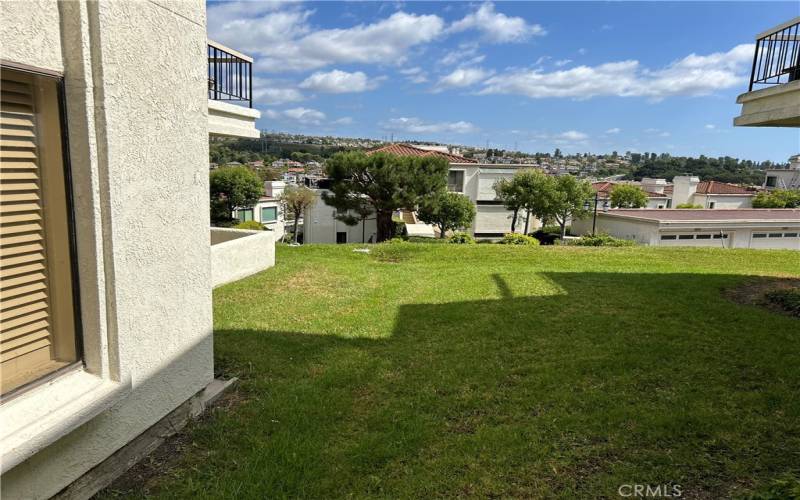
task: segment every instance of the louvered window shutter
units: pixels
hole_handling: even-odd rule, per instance
[[[74,347],[64,359],[57,352],[54,326],[53,295],[61,293],[53,288],[47,233],[51,223],[58,224],[63,220],[47,221],[45,205],[49,199],[43,191],[43,178],[49,174],[41,157],[43,133],[47,133],[47,123],[53,123],[53,113],[58,117],[58,109],[36,109],[41,105],[57,103],[55,96],[43,97],[45,90],[36,86],[37,78],[21,76],[15,79],[16,72],[3,71],[0,86],[0,373],[2,379],[2,393],[15,388],[74,360]],[[57,154],[49,152],[57,167],[63,167]],[[65,228],[54,228],[59,236],[66,235]],[[68,251],[68,246],[64,242],[54,245]],[[63,180],[62,172],[57,172],[53,180]],[[68,324],[70,338],[66,342],[75,342]]]

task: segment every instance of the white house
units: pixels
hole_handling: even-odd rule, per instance
[[[234,212],[233,216],[241,221],[256,221],[261,223],[266,229],[275,232],[275,241],[280,241],[283,237],[285,233],[285,222],[282,204],[281,205],[280,198],[286,185],[284,181],[264,181],[264,194],[254,206],[246,209],[239,209]]]
[[[375,216],[373,215],[353,226],[347,224],[336,218],[347,213],[341,212],[324,202],[323,195],[331,193],[325,188],[315,188],[316,202],[304,211],[302,231],[304,243],[335,243],[339,244],[352,243],[364,243],[375,242],[377,238],[377,226]],[[320,185],[325,186],[325,180]],[[353,216],[358,217],[356,214],[352,213]]]
[[[800,189],[800,155],[794,155],[789,159],[790,163],[789,168],[777,168],[765,169],[765,178],[763,187],[768,190],[781,189],[785,190]]]
[[[715,181],[700,181],[698,177],[692,176],[675,176],[673,180],[672,199],[672,206],[676,207],[682,204],[689,204],[698,205],[703,208],[712,209],[752,208],[752,200],[758,190],[733,184]]]
[[[671,246],[703,246],[731,248],[787,249],[800,250],[800,209],[613,209],[606,212],[598,211],[595,231],[646,245]],[[572,222],[572,233],[585,236],[592,233],[593,215]]]
[[[0,496],[10,499],[46,499],[69,487],[70,496],[86,498],[104,483],[75,482],[177,409],[193,413],[213,379],[211,236],[209,223],[208,134],[256,137],[255,120],[260,113],[250,107],[250,95],[236,93],[226,65],[235,64],[239,72],[236,80],[249,79],[252,59],[207,40],[205,3],[199,0],[167,4],[161,0],[144,2],[40,1],[0,1],[0,60],[2,75],[0,165],[3,227],[0,245],[2,332],[0,339],[0,446],[2,474]]]

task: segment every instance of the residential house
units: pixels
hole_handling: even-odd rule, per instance
[[[775,168],[765,169],[765,179],[763,185],[766,190],[782,189],[795,190],[800,189],[800,155],[794,155],[789,160],[789,164],[788,168]]]
[[[284,181],[264,181],[264,193],[253,207],[234,211],[233,217],[239,219],[239,221],[255,221],[259,222],[268,230],[274,232],[275,240],[278,241],[282,240],[285,233],[285,225],[283,209],[281,205],[280,198],[286,185]]]
[[[614,209],[606,211],[598,211],[596,215],[573,221],[571,227],[573,233],[577,235],[591,235],[596,216],[596,232],[608,234],[615,237],[634,241],[640,244],[658,246],[702,246],[722,248],[789,249],[800,250],[800,209]]]
[[[233,85],[230,75],[249,83],[252,59],[207,40],[205,2],[113,2],[40,0],[32,3],[0,1],[0,72],[2,91],[0,102],[0,190],[3,224],[0,246],[2,333],[0,337],[0,446],[1,460],[0,497],[11,499],[48,498],[63,491],[66,496],[86,498],[105,484],[99,479],[75,482],[104,462],[177,409],[190,414],[201,405],[214,377],[211,294],[215,259],[209,226],[208,135],[256,137],[255,121],[260,114],[252,108],[248,86]],[[257,241],[273,241],[268,233]]]
[[[757,193],[757,189],[716,181],[700,181],[698,177],[692,176],[675,176],[673,180],[672,197],[672,206],[676,207],[682,204],[698,205],[702,208],[714,209],[752,208],[752,200]]]
[[[645,180],[639,185],[646,194],[648,199],[647,204],[644,208],[652,208],[659,209],[670,208],[671,204],[671,199],[669,195],[664,192],[665,185],[660,185],[655,181],[663,181],[663,179],[645,179],[654,183],[652,184],[645,184]],[[599,181],[592,183],[592,187],[597,194],[598,209],[601,209],[610,204],[610,196],[611,192],[615,186],[625,184],[622,182]]]

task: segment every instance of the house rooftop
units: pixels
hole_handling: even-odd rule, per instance
[[[739,186],[739,185],[715,181],[701,181],[697,186],[696,192],[699,194],[713,194],[725,195],[729,194],[742,195],[751,195],[755,194],[755,190],[750,188]]]
[[[725,221],[737,222],[746,221],[783,221],[800,223],[800,209],[613,209],[603,214],[619,217],[665,222],[702,221],[716,222]]]
[[[618,183],[607,181],[600,181],[592,183],[592,188],[602,196],[600,197],[608,197],[612,189],[617,185],[625,185],[622,183]],[[653,192],[644,190],[644,191],[649,198],[668,198],[668,195],[664,193]]]
[[[377,153],[385,153],[400,156],[411,156],[424,157],[431,156],[444,158],[451,163],[478,163],[475,160],[452,154],[439,151],[422,149],[408,144],[395,143],[369,151],[365,154],[369,155]]]

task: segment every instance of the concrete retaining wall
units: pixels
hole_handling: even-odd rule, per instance
[[[215,287],[241,279],[274,266],[275,262],[275,239],[274,232],[268,231],[256,231],[222,228],[211,228],[211,277],[213,287]]]

